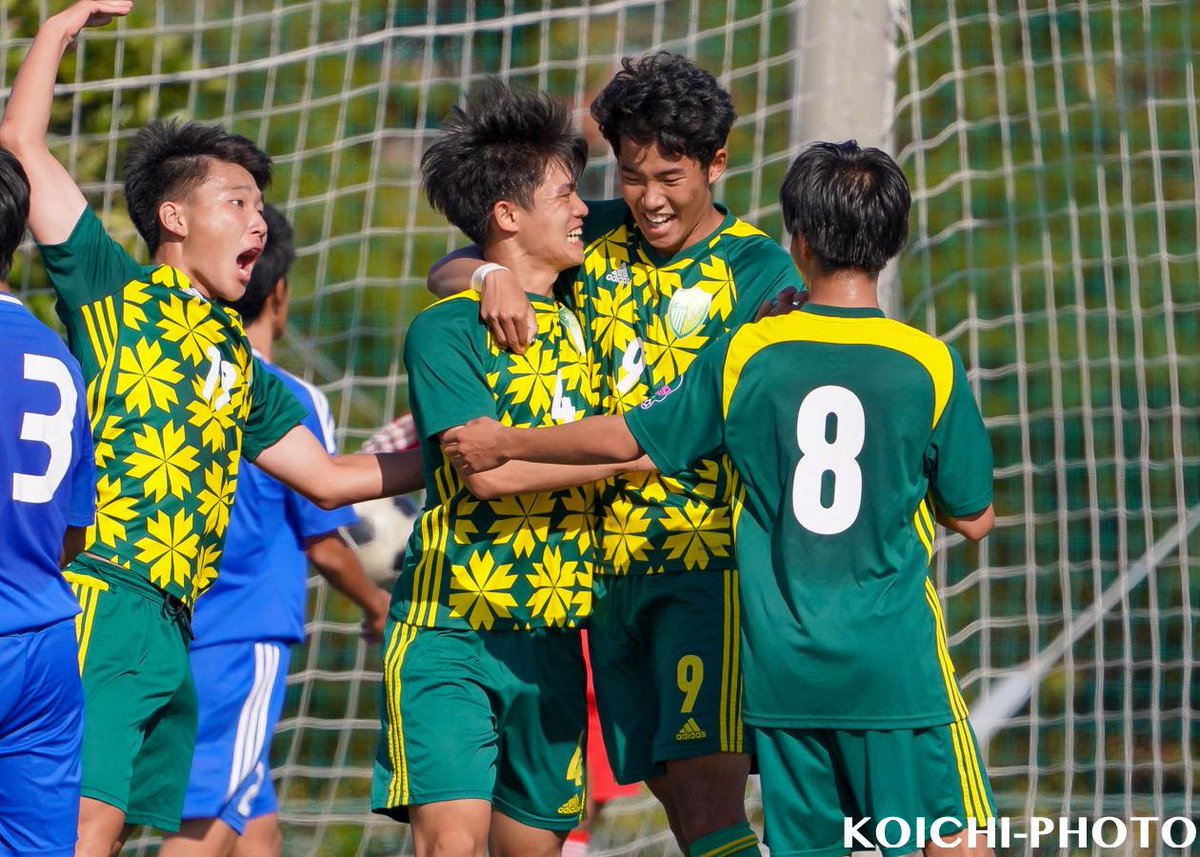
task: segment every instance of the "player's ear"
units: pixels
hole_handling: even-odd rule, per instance
[[[158,211],[158,217],[161,228],[165,229],[167,232],[180,238],[186,237],[188,233],[187,216],[183,206],[178,202],[171,200],[164,200],[160,205]]]
[[[515,203],[505,200],[500,200],[495,203],[492,210],[492,219],[500,234],[511,234],[519,231],[519,208]]]
[[[728,163],[728,153],[725,147],[718,149],[707,168],[707,180],[710,185],[716,182],[724,173]]]

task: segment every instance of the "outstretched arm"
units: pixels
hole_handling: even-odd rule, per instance
[[[636,461],[642,454],[642,450],[621,415],[601,415],[563,425],[533,429],[521,429],[504,426],[491,418],[481,418],[447,431],[443,437],[443,449],[462,473],[473,473],[491,471],[510,461],[541,462],[549,464],[602,465]]]
[[[61,244],[67,240],[86,206],[86,200],[73,178],[51,153],[47,144],[47,133],[59,65],[66,51],[85,27],[103,26],[116,17],[126,15],[132,8],[132,0],[83,0],[47,20],[39,30],[15,79],[0,128],[0,146],[10,151],[22,164],[31,185],[29,229],[40,244]]]
[[[255,463],[272,476],[302,494],[321,508],[332,509],[369,499],[412,492],[423,486],[422,466],[419,450],[377,454],[358,454],[331,456],[307,427],[299,424],[257,456]]]
[[[577,465],[540,463],[522,460],[508,461],[495,468],[484,471],[464,470],[459,459],[446,455],[459,471],[469,491],[478,499],[487,500],[519,493],[559,490],[591,483],[625,472],[639,470],[654,470],[653,464],[644,456],[635,461],[627,460],[612,463]]]

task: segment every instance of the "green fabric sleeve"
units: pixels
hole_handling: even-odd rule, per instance
[[[242,448],[244,458],[252,461],[287,434],[290,430],[304,421],[307,411],[296,396],[290,391],[280,379],[266,369],[259,359],[254,357],[251,384],[252,405],[243,432]]]
[[[85,208],[67,240],[58,245],[38,245],[50,281],[62,305],[70,312],[116,292],[131,281],[142,275],[147,268],[139,264],[115,241],[108,235],[99,219],[90,208]]]
[[[747,241],[740,245],[738,256],[730,264],[736,275],[738,299],[729,318],[729,328],[754,320],[763,302],[772,299],[784,289],[790,287],[802,290],[806,287],[789,254],[772,239],[762,238],[754,241]]]
[[[949,516],[960,517],[982,511],[993,502],[993,452],[984,422],[970,386],[962,360],[954,348],[948,346],[953,361],[953,382],[948,402],[933,432],[926,454],[926,465],[931,491],[938,508]]]
[[[404,349],[404,360],[408,375],[410,404],[420,436],[429,439],[452,427],[464,424],[475,417],[497,417],[495,397],[487,381],[484,356],[486,334],[478,319],[478,302],[458,297],[435,305],[420,313],[409,328]]]
[[[672,384],[657,391],[625,415],[627,426],[641,447],[664,475],[672,475],[688,469],[694,462],[724,445],[725,426],[722,396],[722,383],[730,336],[726,334],[703,350],[689,368]]]

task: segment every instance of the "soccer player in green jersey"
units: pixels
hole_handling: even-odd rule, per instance
[[[0,128],[0,141],[21,161],[31,184],[29,223],[58,296],[58,311],[83,370],[95,448],[99,508],[84,551],[66,571],[84,610],[77,626],[86,711],[78,854],[107,854],[118,852],[133,823],[177,830],[196,733],[196,703],[188,656],[190,607],[216,576],[241,459],[247,459],[325,508],[420,487],[419,455],[331,457],[301,421],[306,411],[280,381],[256,363],[238,315],[218,302],[240,298],[265,238],[261,191],[270,178],[270,160],[248,140],[210,126],[155,122],[140,131],[127,152],[125,191],[131,217],[156,262],[140,266],[108,236],[74,181],[49,150],[46,139],[57,69],[64,52],[83,29],[129,12],[128,0],[84,0],[43,23],[19,71]]]
[[[628,474],[609,481],[602,492],[603,518],[595,613],[589,634],[599,712],[616,780],[622,784],[644,780],[663,804],[680,847],[693,856],[757,851],[757,840],[745,817],[744,796],[753,737],[742,728],[737,579],[729,498],[731,469],[724,454],[713,454],[667,479],[652,473]],[[628,59],[590,108],[618,162],[622,199],[588,204],[585,260],[565,294],[580,311],[600,377],[601,407],[608,413],[622,414],[677,377],[722,334],[753,318],[764,302],[801,282],[786,252],[773,240],[714,201],[714,186],[727,165],[726,142],[736,115],[731,98],[711,75],[683,56],[662,52],[636,60]],[[507,272],[491,270],[484,275],[483,318],[494,319],[493,334],[519,350],[527,303]],[[461,258],[448,261],[430,277],[434,290],[460,287],[479,262]],[[504,290],[518,293],[487,310],[492,295]]]
[[[586,680],[579,630],[592,608],[595,481],[620,471],[624,465],[577,468],[516,462],[488,473],[461,478],[442,453],[439,441],[445,431],[485,415],[519,426],[559,425],[597,412],[593,373],[576,315],[552,297],[557,277],[583,260],[582,228],[587,209],[576,193],[576,180],[586,161],[586,146],[565,105],[540,94],[491,84],[471,94],[463,108],[455,109],[422,159],[423,183],[430,203],[483,248],[485,258],[517,275],[536,311],[537,336],[524,355],[502,351],[478,319],[478,294],[469,291],[436,303],[417,315],[404,343],[410,400],[425,462],[426,501],[395,588],[386,636],[383,727],[373,786],[373,810],[411,823],[417,857],[472,857],[483,855],[554,855],[583,813]]]
[[[923,848],[927,854],[988,853],[960,831],[972,823],[985,825],[994,812],[991,791],[950,658],[939,599],[928,574],[937,521],[975,541],[992,529],[992,452],[961,359],[951,346],[883,315],[876,294],[878,274],[906,240],[910,195],[903,173],[887,154],[850,143],[815,143],[792,164],[780,195],[795,259],[811,294],[802,310],[745,326],[701,354],[682,377],[624,416],[602,416],[567,427],[523,432],[482,421],[446,435],[446,452],[470,474],[508,459],[587,463],[626,459],[643,449],[666,475],[684,471],[695,458],[724,447],[737,470],[736,537],[741,574],[747,723],[756,727],[769,846],[772,854],[841,855],[848,852],[847,823],[893,818],[904,820],[911,838],[896,845],[897,822],[882,852],[893,857]]]

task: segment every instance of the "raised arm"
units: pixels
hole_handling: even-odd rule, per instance
[[[81,0],[62,12],[47,19],[39,30],[16,76],[0,127],[0,146],[10,151],[22,164],[31,185],[29,227],[35,239],[41,244],[61,244],[67,240],[86,206],[86,200],[75,181],[49,150],[47,136],[56,79],[62,57],[85,27],[104,26],[115,17],[126,15],[132,8],[132,0]]]
[[[272,476],[300,493],[322,508],[331,509],[374,498],[409,493],[423,487],[422,464],[419,450],[376,454],[358,454],[331,456],[307,427],[298,425],[257,456],[255,463]]]
[[[508,269],[497,269],[486,273],[480,286],[480,320],[486,324],[500,348],[519,354],[523,354],[536,335],[537,327],[535,312],[521,285]],[[479,248],[473,245],[455,251],[442,258],[431,267],[427,281],[428,289],[439,298],[445,298],[469,289],[473,274],[484,262]]]

